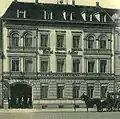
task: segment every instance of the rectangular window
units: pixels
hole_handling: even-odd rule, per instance
[[[47,98],[48,96],[48,85],[46,85],[42,84],[41,87],[41,99]]]
[[[48,70],[48,61],[41,61],[41,72],[47,72]]]
[[[79,96],[80,86],[73,85],[73,100],[75,98],[79,98]]]
[[[63,72],[64,64],[64,60],[60,59],[62,60],[57,60],[57,72]]]
[[[88,98],[93,98],[93,96],[94,86],[88,85],[87,88],[87,95],[90,97]]]
[[[25,39],[25,47],[32,47],[32,37],[26,36]]]
[[[64,86],[62,85],[58,85],[57,88],[57,96],[58,100],[59,98],[63,98],[64,88]]]
[[[106,46],[106,40],[100,40],[100,48],[104,48],[105,50]]]
[[[101,96],[102,100],[104,98],[106,98],[107,86],[106,85],[102,85],[101,88]]]
[[[64,48],[64,37],[66,36],[62,35],[57,35],[57,48]]]
[[[106,67],[107,61],[105,60],[100,60],[100,72],[106,72]]]
[[[80,60],[79,59],[77,60],[73,60],[73,72],[79,72],[79,70]]]
[[[33,63],[32,58],[26,58],[25,61],[25,72],[32,72],[33,70]]]
[[[80,36],[73,36],[73,48],[79,48]]]
[[[94,72],[94,61],[88,61],[88,72]]]
[[[19,71],[19,58],[13,58],[12,61],[12,71]]]
[[[41,39],[40,42],[41,43],[40,46],[43,47],[48,47],[48,35],[46,34],[41,34],[40,39]]]
[[[12,37],[12,47],[18,47],[19,45],[19,37]]]

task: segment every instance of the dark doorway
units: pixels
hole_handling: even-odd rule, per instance
[[[11,95],[9,99],[9,108],[32,108],[32,87],[26,84],[22,84],[16,83],[18,84],[12,84],[10,88],[11,88]]]

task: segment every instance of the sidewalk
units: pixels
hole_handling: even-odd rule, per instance
[[[31,112],[86,112],[86,108],[78,108],[75,110],[71,108],[72,109],[0,109],[0,113],[4,113],[13,112],[19,112],[17,113],[22,112],[26,112],[24,113]],[[89,111],[92,112],[96,112],[97,109],[93,108],[89,108],[88,112]]]

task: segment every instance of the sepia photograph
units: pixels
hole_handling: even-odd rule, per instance
[[[0,118],[3,119],[120,119],[120,40],[120,1],[116,0],[112,1],[108,0],[5,0],[0,2],[0,75]]]

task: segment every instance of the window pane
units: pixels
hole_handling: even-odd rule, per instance
[[[94,87],[92,86],[87,86],[87,94],[91,99],[93,97],[93,93]]]
[[[79,48],[79,42],[80,36],[73,36],[73,48]]]
[[[63,98],[63,94],[64,86],[57,86],[57,98]]]
[[[73,98],[79,98],[79,93],[80,87],[78,86],[73,86]]]
[[[11,38],[12,42],[12,47],[18,47],[19,45],[19,35],[15,33],[15,34],[12,35],[12,40]]]
[[[58,60],[57,63],[57,72],[63,72],[64,62],[64,60]]]
[[[60,48],[64,47],[64,35],[57,35],[57,47],[59,48],[60,46]]]
[[[73,63],[73,72],[79,72],[79,64],[80,64],[79,60],[74,60]]]
[[[88,48],[94,48],[94,37],[92,36],[91,35],[88,39]]]
[[[32,35],[31,34],[27,34],[25,37],[25,47],[32,47]]]
[[[19,59],[12,59],[12,71],[19,71]]]
[[[41,34],[41,45],[39,46],[43,47],[47,47],[48,45],[48,35]]]
[[[106,48],[106,40],[100,40],[100,48]]]
[[[100,60],[100,72],[105,72],[106,71],[106,67],[107,61],[105,60]]]
[[[88,72],[94,72],[94,61],[88,61]]]
[[[48,66],[48,61],[41,61],[41,71],[43,72],[47,72]]]
[[[31,72],[32,70],[32,66],[33,68],[32,63],[33,65],[32,59],[25,59],[25,71],[27,72]]]
[[[107,86],[101,86],[101,98],[106,98]]]
[[[48,86],[41,86],[41,98],[47,98],[48,94]]]

